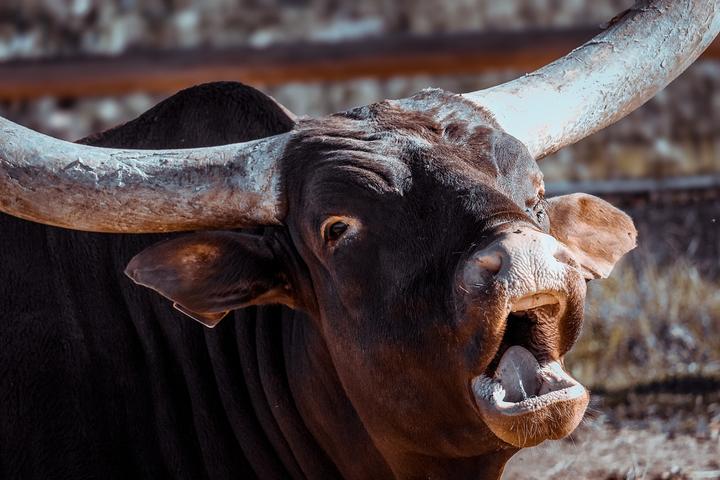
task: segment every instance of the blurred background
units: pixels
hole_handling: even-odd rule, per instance
[[[430,86],[457,92],[472,91],[502,82],[539,67],[590,38],[604,23],[634,3],[630,0],[365,0],[361,2],[334,0],[1,0],[0,11],[0,115],[53,136],[74,140],[132,119],[171,94],[187,86],[213,80],[241,80],[270,94],[298,115],[317,116],[384,99],[403,97]],[[615,125],[541,162],[550,194],[582,191],[602,196],[632,215],[640,231],[639,247],[618,266],[610,279],[590,284],[583,335],[567,362],[572,372],[596,393],[588,417],[572,438],[520,452],[508,466],[506,478],[674,478],[720,478],[720,48],[716,43],[705,56],[649,103]]]

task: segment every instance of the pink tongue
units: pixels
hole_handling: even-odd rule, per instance
[[[504,400],[510,402],[519,402],[533,396],[538,394],[540,387],[540,382],[538,378],[538,371],[540,367],[534,356],[526,349],[520,346],[511,346],[503,355],[497,368],[495,375],[495,379],[499,380],[506,393]]]

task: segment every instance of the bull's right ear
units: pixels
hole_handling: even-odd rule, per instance
[[[214,327],[229,311],[247,306],[277,303],[293,306],[294,301],[290,284],[282,266],[275,257],[263,237],[233,232],[201,232],[161,242],[146,249],[134,257],[124,272],[136,283],[151,288],[172,301],[177,309],[208,327]]]
[[[550,198],[546,205],[550,221],[550,233],[564,244],[572,253],[586,279],[607,278],[616,262],[626,253],[636,246],[637,232],[632,220],[629,216],[602,199],[589,195],[580,193]]]

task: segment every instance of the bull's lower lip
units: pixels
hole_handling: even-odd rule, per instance
[[[582,419],[589,400],[588,391],[566,372],[558,361],[552,361],[541,365],[529,351],[520,346],[512,346],[504,354],[492,378],[483,374],[472,379],[471,389],[482,418],[496,436],[515,447],[526,447],[536,445],[547,439],[557,439],[565,437],[575,429]]]

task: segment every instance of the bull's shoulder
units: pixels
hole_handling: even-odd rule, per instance
[[[283,133],[291,130],[295,122],[291,114],[271,97],[251,87],[235,82],[214,82],[188,88],[166,99],[134,120],[100,133],[81,139],[77,143],[116,148],[162,149],[203,147],[247,141]]]

